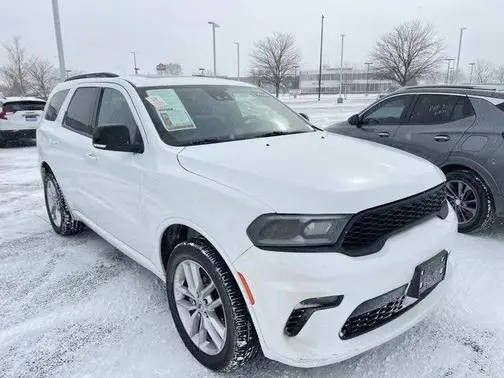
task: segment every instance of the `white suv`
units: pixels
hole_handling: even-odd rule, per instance
[[[52,93],[45,118],[37,133],[47,210],[54,230],[61,235],[75,234],[84,224],[165,281],[172,318],[185,345],[198,361],[213,370],[229,371],[247,362],[260,348],[266,357],[294,366],[318,366],[346,359],[391,339],[417,323],[441,299],[451,268],[447,262],[453,237],[457,231],[457,218],[445,199],[444,176],[438,168],[415,156],[373,143],[319,131],[292,110],[262,90],[248,84],[220,79],[191,77],[153,78],[121,78],[111,74],[89,74],[60,83]]]
[[[5,146],[8,141],[23,138],[35,138],[36,130],[41,120],[45,104],[44,100],[32,97],[8,97],[0,99],[0,147]]]

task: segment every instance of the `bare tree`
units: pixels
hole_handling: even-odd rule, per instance
[[[502,65],[495,70],[494,74],[495,78],[498,82],[500,84],[504,84],[504,66]]]
[[[377,77],[383,79],[392,80],[403,86],[412,81],[417,81],[428,76],[437,70],[442,60],[443,44],[434,28],[428,24],[424,24],[418,20],[414,20],[395,27],[393,31],[383,36],[378,40],[376,45],[371,54]]]
[[[251,77],[254,84],[259,87],[262,87],[263,81],[264,73],[262,70],[251,68],[249,72],[250,77]]]
[[[494,68],[491,62],[484,60],[478,60],[474,66],[474,75],[475,83],[478,84],[485,84],[489,82],[492,78],[494,72]]]
[[[4,49],[6,50],[7,58],[7,62],[4,66],[0,67],[0,75],[3,80],[3,86],[7,89],[5,95],[20,96],[25,96],[29,88],[29,72],[28,74],[29,62],[25,50],[21,45],[19,37],[14,37],[10,43],[3,44]]]
[[[252,62],[252,70],[257,73],[261,73],[261,81],[271,83],[275,88],[277,98],[281,87],[290,75],[294,74],[294,67],[300,65],[300,53],[295,44],[295,39],[293,35],[288,33],[274,33],[272,36],[256,42],[254,51],[250,55]]]
[[[59,73],[51,63],[45,60],[37,58],[32,58],[31,63],[28,68],[29,83],[30,87],[32,93],[37,96],[42,98],[47,99],[51,91],[58,82],[59,80]]]
[[[167,64],[166,65],[166,71],[167,75],[176,76],[182,75],[182,68],[180,64],[178,63],[169,63]]]

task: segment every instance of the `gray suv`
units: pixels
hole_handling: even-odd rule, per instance
[[[379,100],[359,113],[352,116],[347,121],[330,126],[328,131],[381,143],[407,151],[429,160],[440,167],[447,176],[447,195],[458,216],[460,232],[467,232],[487,228],[492,224],[496,216],[504,216],[504,93],[475,87],[433,86],[429,87],[411,87],[403,88]]]

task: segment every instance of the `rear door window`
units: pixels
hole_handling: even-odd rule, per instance
[[[6,113],[14,113],[20,111],[42,111],[45,106],[45,102],[41,101],[17,101],[15,102],[7,102],[2,105],[3,111]]]
[[[454,108],[459,96],[428,94],[426,95],[419,95],[413,110],[409,117],[409,124],[439,124],[449,122],[451,119]],[[461,110],[463,113],[463,104]]]
[[[62,90],[55,93],[52,97],[47,107],[47,109],[45,115],[45,119],[51,121],[55,121],[57,117],[61,107],[69,91],[69,89],[65,89],[67,90]]]
[[[90,136],[92,135],[94,118],[98,99],[100,92],[100,88],[94,87],[81,87],[76,90],[71,100],[66,114],[64,120],[64,126],[83,135]]]

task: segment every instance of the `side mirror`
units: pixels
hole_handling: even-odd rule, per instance
[[[361,123],[360,124],[360,119],[358,114],[354,114],[348,119],[348,123],[351,125],[357,126],[359,127]]]
[[[309,118],[307,114],[303,113],[299,113],[299,115],[306,119],[306,121],[310,122],[309,121]]]
[[[128,127],[123,125],[108,125],[99,127],[94,131],[92,143],[95,148],[103,150],[116,151],[139,153],[143,153],[144,149],[143,143],[130,143],[130,135]]]

